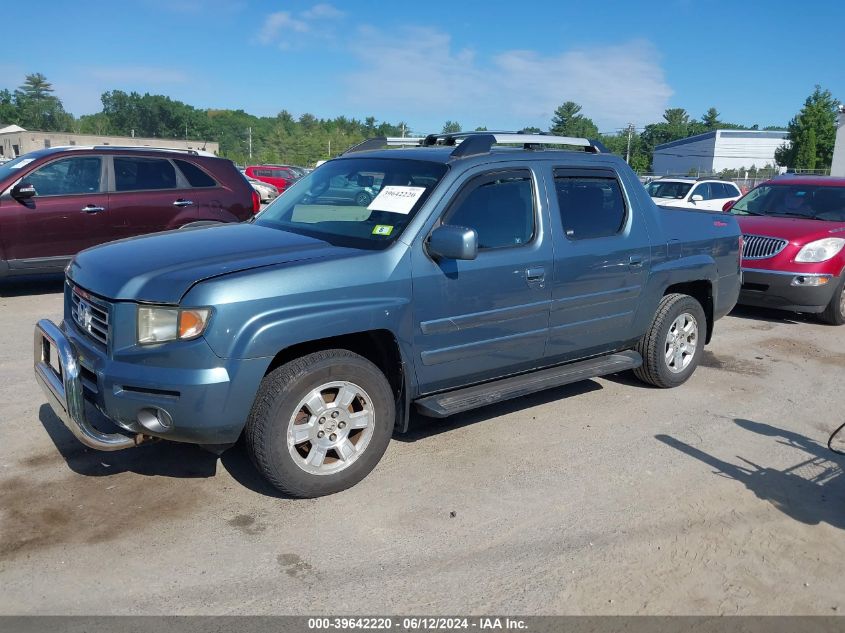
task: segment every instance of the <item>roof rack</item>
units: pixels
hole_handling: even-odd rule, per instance
[[[522,144],[524,149],[529,150],[540,149],[544,146],[551,145],[557,145],[583,147],[585,151],[593,153],[607,153],[606,149],[600,141],[584,138],[559,136],[542,133],[534,133],[490,131],[466,132],[447,134],[431,134],[424,139],[421,145],[426,146],[440,145],[449,146],[459,145],[452,153],[451,157],[456,159],[489,153],[494,144]]]
[[[387,137],[381,136],[368,139],[346,150],[342,155],[364,151],[379,149],[387,147],[418,146],[423,139],[420,137]]]
[[[160,147],[148,146],[130,146],[108,145],[98,145],[92,147],[92,149],[99,150],[110,150],[114,149],[122,151],[129,150],[142,150],[163,151],[181,153],[185,153],[193,155],[199,155],[200,151],[198,150],[187,148]]]
[[[456,147],[449,157],[459,159],[489,153],[495,144],[522,144],[524,149],[529,150],[539,149],[548,145],[557,145],[583,147],[585,151],[595,153],[607,153],[607,150],[600,141],[583,138],[556,136],[543,133],[532,133],[497,131],[469,132],[431,134],[423,138],[403,137],[379,137],[368,139],[348,149],[344,154],[380,149],[391,146],[401,146],[418,145],[423,147],[442,146]]]

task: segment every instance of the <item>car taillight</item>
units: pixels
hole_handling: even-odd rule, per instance
[[[254,190],[252,191],[253,213],[256,214],[260,211],[261,204],[260,201],[260,197],[257,192]]]

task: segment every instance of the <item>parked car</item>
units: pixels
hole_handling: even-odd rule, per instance
[[[205,222],[236,222],[248,219],[259,209],[259,201],[231,161],[194,152],[135,148],[75,146],[37,150],[0,166],[0,277],[63,270],[74,254],[84,249],[113,240]]]
[[[766,182],[753,189],[736,203],[727,203],[724,208],[737,217],[744,236],[743,263],[743,284],[739,302],[748,305],[770,307],[797,312],[818,314],[825,323],[840,325],[845,323],[845,186],[845,178],[783,176]]]
[[[268,183],[247,176],[242,169],[241,172],[258,195],[261,203],[267,203],[275,199],[279,194],[278,188]]]
[[[298,174],[287,166],[269,165],[260,165],[256,166],[247,166],[244,171],[247,176],[271,184],[281,193],[299,178]]]
[[[735,201],[740,198],[742,194],[738,186],[730,181],[724,181],[716,179],[686,178],[660,178],[647,184],[646,189],[657,204],[664,206],[716,211],[721,211],[724,205],[729,201]]]
[[[315,188],[310,195],[317,204],[352,204],[362,207],[367,207],[377,195],[381,183],[380,174],[372,174],[353,173],[349,174],[339,174],[326,181],[322,181],[320,188]]]
[[[420,148],[348,152],[308,174],[249,223],[175,232],[114,243],[79,253],[67,270],[64,320],[60,327],[45,319],[36,326],[35,373],[53,409],[86,446],[106,450],[125,449],[151,437],[194,443],[222,452],[242,437],[256,467],[271,484],[290,495],[312,497],[339,491],[361,481],[380,459],[394,431],[407,431],[411,405],[426,415],[440,417],[591,377],[631,370],[643,381],[659,387],[679,386],[695,371],[717,320],[733,308],[740,289],[738,225],[731,215],[657,209],[626,163],[589,140],[581,142],[589,152],[541,150],[534,134],[471,133],[428,137]],[[320,201],[319,195],[336,176],[356,180],[355,175],[377,175],[384,185],[368,208]],[[117,434],[96,430],[85,415],[85,399],[90,400],[121,429]],[[542,146],[577,144],[578,139],[542,136]],[[496,144],[525,144],[526,150]]]

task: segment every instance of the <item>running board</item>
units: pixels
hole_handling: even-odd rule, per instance
[[[418,411],[423,415],[440,418],[536,392],[580,381],[636,368],[642,365],[642,357],[636,351],[626,351],[509,377],[486,383],[421,398],[415,402]]]

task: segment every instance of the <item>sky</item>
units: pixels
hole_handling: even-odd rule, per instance
[[[297,116],[308,112],[320,117],[375,117],[380,121],[405,121],[416,134],[440,130],[446,120],[458,121],[464,128],[516,129],[531,125],[547,129],[555,108],[566,100],[578,102],[604,133],[632,124],[638,127],[659,120],[666,107],[683,107],[695,118],[714,105],[724,120],[750,125],[785,125],[818,83],[845,101],[845,2],[822,2],[667,0],[661,2],[604,0],[568,1],[427,0],[423,2],[364,0],[349,1],[141,0],[122,2],[42,0],[36,3],[7,3],[3,11],[4,34],[0,66],[0,88],[15,89],[31,71],[45,74],[68,110],[77,116],[101,110],[101,92],[114,89],[163,94],[201,108],[229,108],[269,117],[284,109]]]

